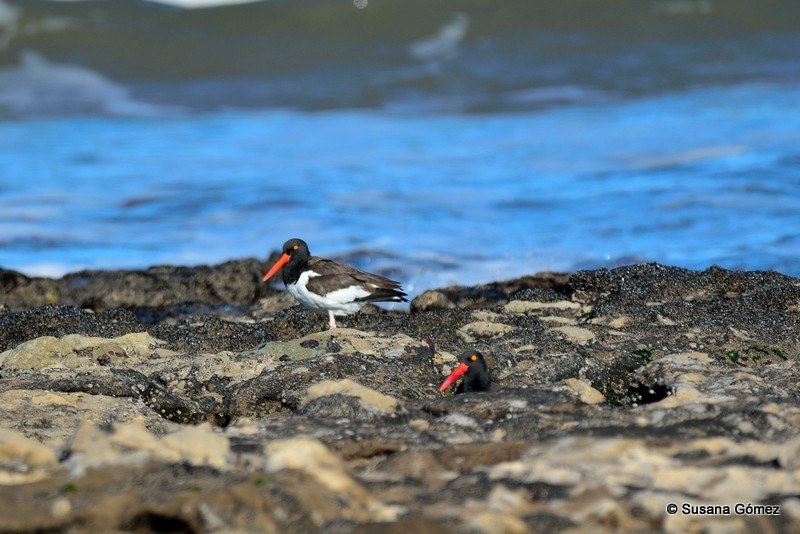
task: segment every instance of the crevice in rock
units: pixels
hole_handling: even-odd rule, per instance
[[[640,383],[631,387],[628,392],[628,396],[634,405],[643,405],[658,402],[674,393],[673,388],[663,383],[645,384]]]
[[[196,532],[196,529],[184,520],[180,518],[149,511],[136,515],[130,522],[127,529],[137,532],[176,533],[185,533],[187,534]]]

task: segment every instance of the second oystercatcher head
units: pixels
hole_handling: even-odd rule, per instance
[[[455,390],[455,394],[474,392],[488,391],[490,387],[490,378],[487,365],[483,356],[479,351],[469,350],[463,353],[459,358],[459,363],[457,366],[439,387],[439,392],[443,391],[458,379],[463,376],[462,380]]]
[[[305,307],[318,313],[328,314],[330,328],[336,328],[335,316],[349,315],[359,311],[367,302],[407,302],[406,294],[402,289],[400,283],[379,275],[369,273],[335,261],[310,255],[307,244],[302,239],[294,238],[284,242],[281,256],[263,277],[264,283],[281,269],[284,283],[289,293]]]

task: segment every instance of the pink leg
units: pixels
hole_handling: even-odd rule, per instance
[[[337,327],[334,315],[332,311],[329,311],[329,325],[330,329],[336,329]]]

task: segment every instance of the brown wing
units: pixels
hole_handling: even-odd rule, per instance
[[[368,273],[347,265],[323,258],[313,257],[308,261],[308,268],[320,275],[309,279],[307,286],[309,290],[319,294],[324,295],[341,288],[353,286],[361,286],[371,294],[354,300],[358,301],[388,301],[407,302],[406,293],[402,291],[400,283],[379,275]]]

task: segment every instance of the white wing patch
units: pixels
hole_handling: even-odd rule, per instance
[[[308,290],[307,286],[309,279],[321,275],[312,271],[305,271],[300,276],[296,283],[286,287],[289,293],[304,306],[319,313],[326,313],[331,310],[335,315],[348,315],[359,311],[366,302],[354,302],[354,299],[366,297],[371,293],[360,286],[355,285],[333,291],[324,295],[318,295]]]

